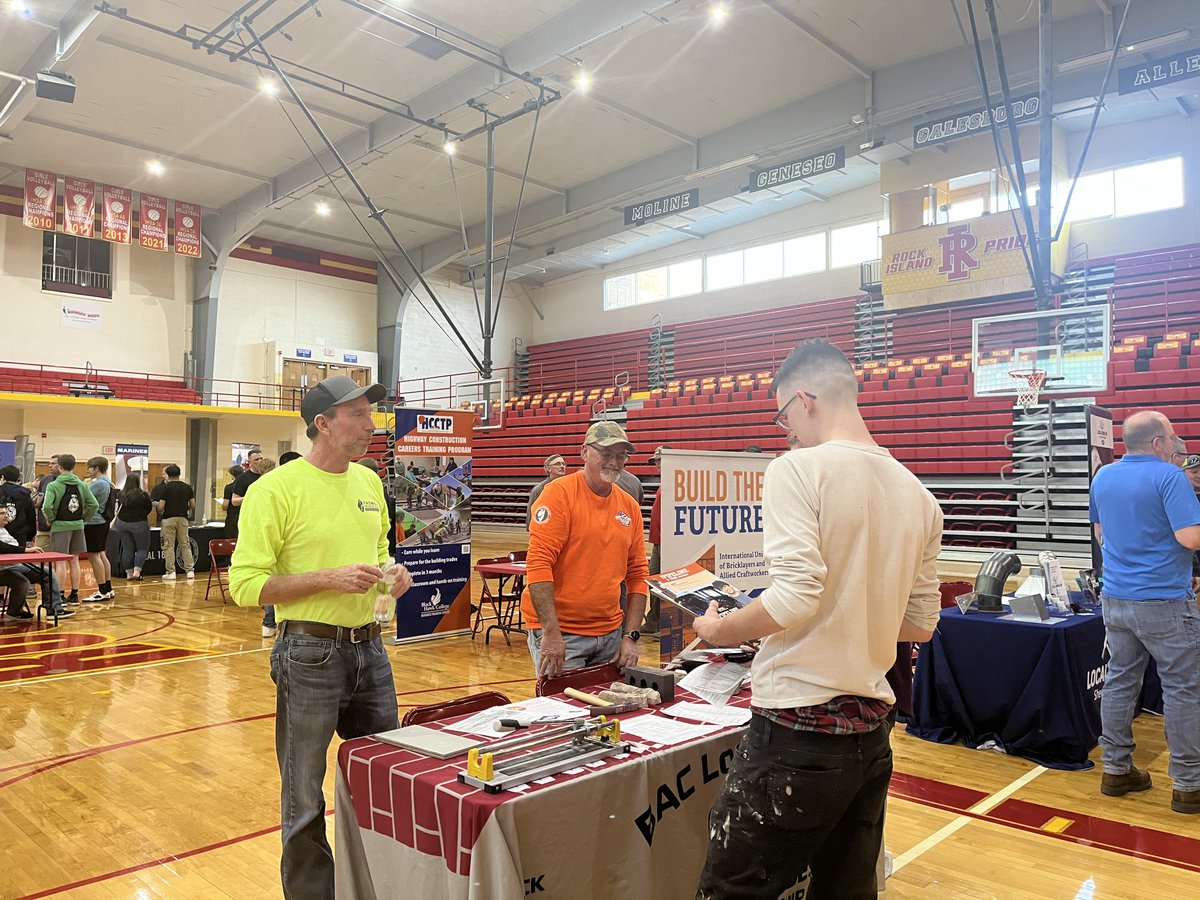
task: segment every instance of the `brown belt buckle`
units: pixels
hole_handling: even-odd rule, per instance
[[[366,642],[370,642],[373,639],[372,628],[369,624],[358,628],[347,629],[349,636],[349,642],[354,644]]]

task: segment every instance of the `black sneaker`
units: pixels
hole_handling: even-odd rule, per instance
[[[63,619],[72,617],[77,614],[75,609],[65,609],[59,611],[57,614],[51,613],[56,619]]]
[[[68,596],[63,598],[63,604],[80,604],[80,599],[78,594],[74,592]]]
[[[10,610],[5,613],[10,618],[22,620],[33,619],[33,613],[28,610],[23,608],[24,609]]]

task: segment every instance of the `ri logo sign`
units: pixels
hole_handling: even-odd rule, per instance
[[[428,415],[422,414],[417,416],[417,433],[432,434],[448,434],[453,432],[453,417],[443,415]]]
[[[942,253],[942,263],[938,270],[938,274],[945,275],[948,281],[953,282],[969,279],[973,271],[979,268],[980,263],[974,254],[979,241],[971,232],[969,223],[948,226],[947,234],[938,240]]]

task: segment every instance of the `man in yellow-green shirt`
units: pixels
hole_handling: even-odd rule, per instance
[[[382,484],[375,474],[350,462],[364,454],[375,430],[370,408],[387,394],[382,384],[361,387],[345,376],[334,376],[311,388],[300,405],[314,447],[305,457],[265,474],[249,488],[241,508],[238,539],[229,574],[231,592],[239,606],[274,605],[280,633],[271,653],[271,676],[277,687],[276,745],[282,787],[282,887],[286,898],[333,898],[334,862],[325,831],[324,779],[328,749],[334,733],[346,739],[397,728],[397,702],[392,672],[375,615],[375,601],[381,590],[399,598],[412,583],[402,566],[387,573],[396,579],[388,590],[383,571],[393,565],[388,556],[389,521]]]

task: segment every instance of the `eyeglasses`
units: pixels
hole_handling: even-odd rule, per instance
[[[630,458],[630,454],[622,449],[616,451],[604,449],[593,444],[588,445],[605,460],[625,462]]]
[[[804,394],[814,401],[818,396],[808,391],[799,391],[790,398],[785,405],[772,419],[772,423],[785,431],[789,431],[790,427],[787,417],[787,411],[791,404],[796,400],[800,393]]]

